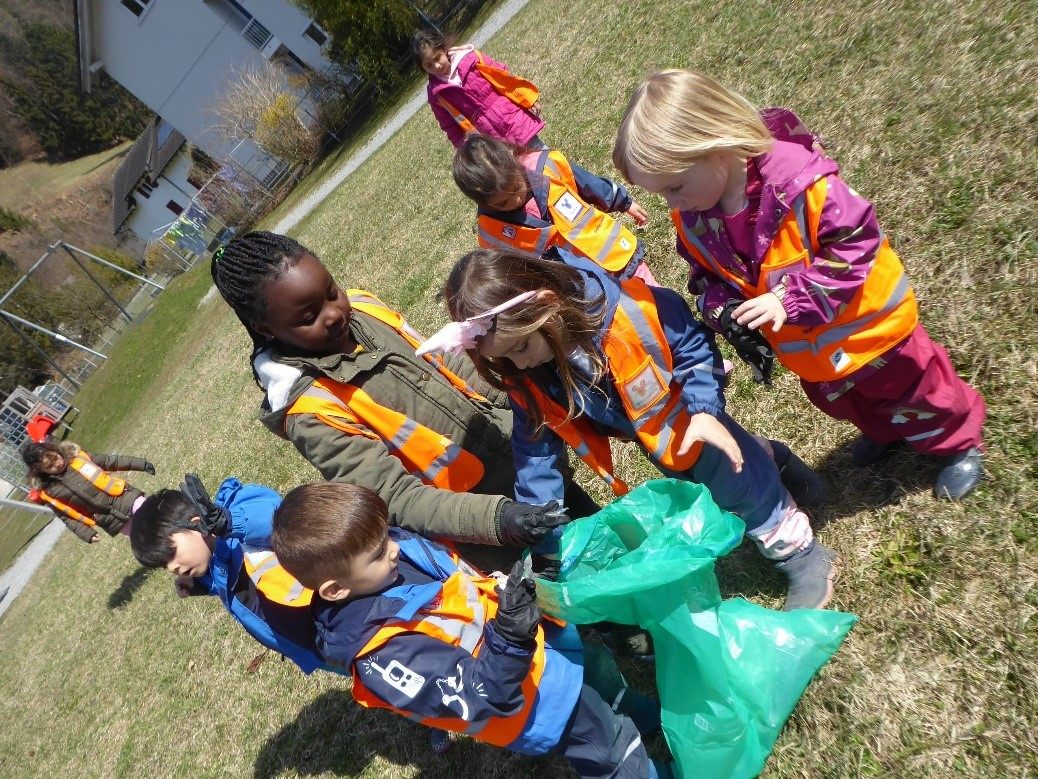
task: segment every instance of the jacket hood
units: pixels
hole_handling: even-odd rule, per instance
[[[806,148],[799,143],[776,140],[771,150],[756,158],[757,165],[764,183],[761,193],[756,232],[768,236],[776,235],[780,223],[790,209],[794,200],[820,178],[840,173],[838,165],[818,150]]]

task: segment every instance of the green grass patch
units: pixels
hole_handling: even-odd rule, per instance
[[[0,170],[0,205],[17,209],[34,200],[60,193],[72,186],[81,178],[90,174],[111,160],[125,153],[132,144],[131,140],[110,149],[63,163],[27,162]]]

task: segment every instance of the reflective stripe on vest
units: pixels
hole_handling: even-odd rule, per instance
[[[546,656],[543,627],[538,627],[534,654],[529,672],[522,684],[523,706],[513,714],[476,721],[466,720],[461,716],[445,718],[424,718],[392,706],[370,692],[364,684],[363,668],[373,673],[388,674],[390,669],[380,667],[372,655],[394,637],[402,633],[421,633],[447,644],[463,648],[474,656],[478,656],[483,647],[482,637],[486,622],[493,618],[497,609],[496,581],[488,577],[470,575],[459,569],[443,582],[440,595],[419,609],[412,619],[391,622],[380,628],[359,652],[353,666],[353,696],[362,706],[388,709],[427,726],[469,735],[480,741],[499,746],[507,746],[516,740],[524,728],[536,702],[538,685],[543,674]],[[392,589],[383,595],[391,596]]]
[[[96,522],[90,517],[82,513],[77,509],[55,497],[51,496],[44,490],[37,490],[34,502],[43,503],[48,505],[57,512],[64,515],[73,520],[90,527],[96,526]]]
[[[346,433],[381,441],[392,455],[396,456],[407,470],[427,484],[456,492],[467,492],[481,481],[485,473],[484,466],[478,458],[448,438],[395,410],[383,406],[359,387],[327,378],[315,381],[287,410],[287,414],[314,414],[327,424]],[[391,327],[416,349],[422,338],[395,312],[369,293],[358,290],[348,290],[348,297],[352,306]],[[439,355],[425,358],[451,385],[474,400],[486,402],[485,398],[470,388],[465,381],[449,370]]]
[[[637,238],[621,221],[584,200],[580,195],[571,166],[561,153],[553,151],[545,155],[542,172],[548,183],[547,203],[551,223],[544,227],[534,227],[509,223],[486,214],[479,214],[477,235],[480,247],[519,252],[541,257],[550,247],[559,245],[593,261],[611,273],[620,274],[629,264],[637,249]]]
[[[650,289],[641,279],[633,278],[621,282],[621,295],[603,344],[609,378],[615,387],[639,441],[653,461],[673,471],[682,472],[692,467],[702,451],[703,443],[698,441],[684,455],[678,455],[680,436],[690,424],[691,415],[683,401],[681,387],[673,378],[673,357],[666,339]],[[543,414],[545,423],[575,450],[578,456],[610,485],[616,495],[626,494],[628,486],[615,477],[608,440],[587,421],[579,418],[566,420],[567,411],[527,378],[526,383]],[[514,392],[510,396],[522,407],[526,407],[521,394]]]
[[[467,136],[478,131],[471,121],[467,119],[461,111],[453,106],[443,96],[437,96],[438,103],[447,111],[463,133]]]
[[[296,607],[310,606],[314,592],[305,587],[293,577],[282,567],[272,551],[244,552],[243,565],[257,591],[270,601],[287,606]]]
[[[773,347],[780,362],[803,379],[812,382],[830,381],[848,375],[869,363],[907,338],[919,323],[914,294],[899,258],[883,237],[865,281],[848,304],[838,311],[827,310],[831,322],[810,328],[787,323],[775,334],[769,327],[760,331]],[[827,192],[827,178],[821,178],[794,199],[763,259],[758,280],[754,285],[719,263],[698,237],[707,229],[701,216],[692,226],[686,224],[678,210],[671,213],[681,243],[693,258],[709,271],[734,287],[746,300],[766,293],[786,277],[802,271],[813,263],[821,248],[818,236],[819,223]],[[824,300],[825,291],[821,289],[815,299]]]
[[[69,467],[78,473],[95,488],[111,497],[118,497],[124,493],[126,486],[126,481],[110,474],[94,463],[86,452],[79,450],[69,463]]]

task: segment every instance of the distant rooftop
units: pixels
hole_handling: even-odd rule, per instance
[[[114,176],[113,184],[112,215],[112,232],[117,232],[130,214],[132,194],[143,178],[152,184],[184,143],[185,137],[159,117],[155,117],[148,125],[131,148],[128,150]]]

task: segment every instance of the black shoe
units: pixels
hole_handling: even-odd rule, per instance
[[[965,496],[975,488],[983,478],[983,455],[978,448],[973,447],[963,452],[944,458],[944,465],[938,475],[934,487],[934,496],[938,498],[957,500]]]
[[[781,481],[799,507],[813,507],[826,503],[829,497],[830,487],[826,480],[794,453],[785,443],[771,439],[774,460],[779,471]]]
[[[890,454],[898,442],[878,443],[862,434],[853,444],[851,450],[851,458],[855,465],[863,466],[871,464]]]

